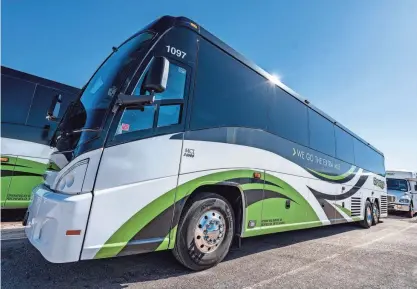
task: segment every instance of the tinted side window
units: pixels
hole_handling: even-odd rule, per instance
[[[191,115],[191,129],[195,129],[215,127],[236,127],[259,128],[266,129],[268,102],[270,97],[267,93],[266,88],[268,84],[266,80],[258,74],[205,40],[201,40],[199,51],[198,68]]]
[[[360,167],[364,169],[381,175],[385,175],[384,161],[384,157],[380,154],[362,142],[354,138],[355,164]]]
[[[169,67],[168,79],[166,89],[164,92],[155,94],[155,100],[181,99],[184,97],[184,92],[186,80],[186,76],[187,74],[185,69],[170,62]],[[142,91],[142,87],[143,81],[149,67],[149,65],[141,77],[137,85],[132,94],[133,95],[138,95],[149,94],[144,91]]]
[[[270,93],[269,102],[269,109],[268,113],[269,119],[267,130],[274,134],[305,146],[308,146],[308,118],[307,107],[299,101],[275,85],[271,85],[269,89]]]
[[[180,118],[181,110],[182,106],[180,104],[176,104],[174,105],[166,105],[160,106],[159,111],[157,125],[159,127],[174,125],[179,123],[180,122]]]
[[[179,124],[183,106],[183,101],[185,93],[187,73],[186,69],[170,62],[169,67],[169,72],[166,90],[162,93],[157,93],[155,96],[155,100],[160,104],[159,107],[157,123],[157,127],[162,127]],[[146,130],[153,128],[155,115],[158,109],[155,105],[151,106],[145,106],[144,111],[134,108],[129,108],[125,109],[119,123],[118,127],[116,131],[116,135],[124,133]],[[147,73],[148,68],[144,71],[135,88],[132,94],[135,95],[149,94],[142,89],[142,85]],[[166,105],[162,102],[176,99],[181,100],[181,104]]]
[[[129,108],[125,109],[122,116],[116,132],[116,136],[118,134],[142,130],[149,129],[153,127],[155,108],[155,106],[145,106],[143,111],[133,108]]]
[[[1,121],[10,123],[25,124],[29,111],[32,99],[36,84],[7,76],[1,74]]]
[[[354,156],[353,136],[352,136],[340,128],[336,126],[335,126],[336,148],[336,157],[342,160],[350,163],[353,164],[355,163]]]
[[[309,119],[310,141],[310,146],[311,148],[331,156],[335,156],[335,140],[334,125],[328,120],[319,114],[309,108]]]

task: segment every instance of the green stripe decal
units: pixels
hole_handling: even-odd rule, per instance
[[[327,179],[336,181],[341,180],[349,176],[354,172],[356,168],[355,166],[351,166],[351,168],[346,172],[344,174],[335,176],[329,175],[315,171],[315,170],[308,168],[308,170],[322,177]]]
[[[336,207],[342,211],[348,216],[351,216],[351,211],[348,209],[341,206],[342,205],[335,204]]]
[[[285,205],[288,199],[280,198],[273,198],[265,199],[262,203],[261,211],[263,223],[252,229],[247,229],[244,233],[244,237],[248,237],[297,229],[301,229],[321,226],[322,223],[314,210],[306,199],[296,190],[290,185],[284,181],[270,174],[265,174],[265,180],[279,186],[279,187],[272,185],[265,185],[265,191],[273,191],[292,199],[289,210]],[[253,207],[256,203],[246,208],[250,213]],[[255,209],[259,212],[258,208]]]
[[[155,217],[161,213],[171,205],[173,204],[175,195],[175,189],[174,189],[156,199],[134,215],[115,232],[107,241],[104,245],[97,253],[94,258],[104,258],[116,256],[126,245],[129,240],[147,224]]]
[[[244,233],[244,237],[268,233],[283,231],[299,228],[308,228],[322,225],[314,210],[303,196],[288,184],[280,179],[271,175],[262,173],[262,177],[267,181],[276,185],[265,185],[262,183],[249,183],[239,186],[243,190],[260,189],[264,188],[271,192],[277,192],[277,196],[281,195],[286,196],[291,200],[291,209],[285,210],[285,203],[287,199],[281,197],[277,198],[271,198],[256,202],[246,208],[246,220],[254,219],[258,220],[259,227],[252,229],[246,229]],[[157,198],[135,214],[117,230],[113,234],[105,243],[95,256],[96,259],[116,256],[136,234],[159,215],[176,202],[183,199],[191,194],[197,188],[204,185],[217,184],[229,179],[244,178],[253,178],[253,170],[230,170],[206,175],[189,181],[171,190]],[[167,234],[162,242],[155,250],[171,249],[174,247],[177,228],[175,225]],[[268,225],[261,226],[261,214],[263,219],[276,218],[278,210],[280,212],[278,217],[284,220],[284,224],[268,226]]]
[[[253,171],[249,170],[233,170],[231,171],[227,171],[215,173],[200,177],[185,183],[173,189],[157,198],[134,215],[125,223],[111,236],[97,253],[94,258],[104,258],[116,256],[126,245],[129,241],[134,236],[150,222],[175,202],[175,193],[177,194],[176,199],[178,201],[191,194],[198,186],[213,184],[229,179],[234,178],[253,177]]]

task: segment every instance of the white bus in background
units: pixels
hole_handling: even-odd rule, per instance
[[[29,206],[32,189],[43,182],[43,175],[47,167],[49,156],[53,150],[49,145],[51,139],[58,124],[58,120],[48,120],[46,117],[51,106],[55,107],[55,114],[58,119],[62,117],[68,106],[79,95],[80,89],[67,85],[10,68],[1,65],[1,182],[1,209],[23,209]],[[54,100],[59,101],[59,105],[53,106]]]
[[[399,211],[407,213],[408,217],[412,218],[414,216],[417,203],[417,172],[410,171],[406,170],[393,170],[386,172],[388,195],[388,207],[389,211]]]

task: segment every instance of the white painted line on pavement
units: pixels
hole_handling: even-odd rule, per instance
[[[24,231],[24,227],[20,227],[22,228],[2,228],[1,231],[1,241],[15,240],[26,239],[26,236]]]
[[[396,235],[409,229],[417,226],[417,224],[414,224],[395,232],[388,234],[384,236],[365,243],[354,246],[340,253],[337,253],[332,255],[313,262],[304,266],[298,268],[284,273],[269,279],[264,280],[251,286],[243,288],[246,289],[250,289],[259,288],[265,285],[275,282],[281,278],[298,273],[299,272],[310,268],[322,262],[332,259],[336,258],[355,249],[367,246],[391,236]]]

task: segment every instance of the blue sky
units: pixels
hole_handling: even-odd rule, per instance
[[[79,87],[83,85],[101,62],[110,52],[112,46],[117,45],[145,25],[162,15],[186,16],[194,20],[266,70],[281,76],[282,81],[340,122],[381,150],[386,154],[386,169],[402,168],[417,169],[417,7],[416,0],[327,1],[290,0],[248,1],[133,1],[129,0],[85,1],[76,0],[68,1],[22,1],[2,0],[2,26],[1,63],[6,66]]]

